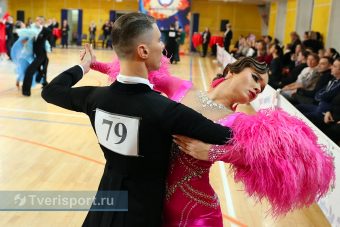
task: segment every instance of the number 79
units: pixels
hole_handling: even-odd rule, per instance
[[[116,123],[114,126],[114,132],[116,136],[120,138],[120,141],[119,141],[114,144],[119,144],[124,142],[126,138],[127,134],[127,130],[126,126],[122,123]],[[108,141],[111,130],[113,123],[114,122],[106,119],[103,119],[102,125],[103,124],[108,124],[109,126],[108,132],[106,137],[106,141]]]

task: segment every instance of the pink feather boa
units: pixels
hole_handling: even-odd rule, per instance
[[[171,99],[175,101],[180,101],[181,99],[192,86],[192,83],[189,81],[181,79],[171,75],[169,68],[170,61],[166,56],[162,56],[159,69],[154,71],[149,72],[148,77],[149,81],[154,85],[154,90],[161,92],[167,95]],[[109,69],[107,73],[109,77],[109,81],[112,82],[116,80],[116,78],[120,71],[120,64],[118,59],[116,59],[109,65]],[[104,66],[107,67],[106,63]]]
[[[221,159],[226,162],[231,163],[231,167],[234,174],[234,180],[243,182],[246,192],[260,201],[265,197],[271,205],[271,211],[274,216],[282,215],[297,208],[301,208],[310,205],[326,194],[334,183],[335,179],[335,173],[333,157],[325,152],[325,148],[317,143],[317,137],[313,131],[301,120],[279,109],[275,110],[265,109],[267,110],[261,110],[255,115],[248,115],[240,113],[236,118],[231,127],[234,135],[227,148],[228,152]]]

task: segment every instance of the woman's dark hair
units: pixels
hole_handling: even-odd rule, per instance
[[[228,64],[224,69],[223,72],[223,74],[218,74],[213,80],[213,81],[220,78],[225,77],[228,73],[229,72],[235,73],[239,73],[245,69],[245,68],[249,68],[253,69],[256,73],[261,74],[269,73],[268,72],[268,67],[266,63],[264,62],[259,62],[254,59],[255,58],[248,57],[244,57],[239,59],[233,63]]]
[[[135,12],[133,13],[125,14],[117,19],[113,25],[111,36],[112,36],[112,44],[118,56],[123,58],[130,54],[136,44],[137,39],[142,35],[148,31],[153,30],[153,24],[156,23],[154,18],[145,14]]]
[[[273,47],[274,45],[276,52],[277,50],[277,55],[280,57],[284,56],[283,55],[283,50],[280,45],[276,43],[272,43],[269,48]]]
[[[308,56],[312,56],[318,63],[320,59],[320,56],[319,58],[318,54],[312,52],[311,54],[310,52]]]
[[[331,56],[333,59],[334,60],[340,56],[340,55],[335,48],[329,48],[331,53]]]
[[[326,56],[324,56],[319,59],[326,59],[330,65],[332,65],[334,61],[334,59],[330,57]]]
[[[329,49],[332,54],[334,54],[338,53],[336,49],[334,48],[329,48]]]
[[[301,53],[304,57],[306,60],[307,58],[310,53],[310,52],[306,50],[302,50],[304,51],[301,51]]]

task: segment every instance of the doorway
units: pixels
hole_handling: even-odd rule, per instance
[[[67,20],[69,26],[68,41],[69,45],[81,45],[82,29],[82,10],[76,9],[62,9],[61,12],[61,25],[64,20]]]

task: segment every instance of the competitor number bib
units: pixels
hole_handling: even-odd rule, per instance
[[[138,156],[138,135],[140,119],[136,117],[125,116],[109,113],[97,108],[95,116],[95,129],[99,143],[103,146],[112,151],[119,154],[127,156]]]

